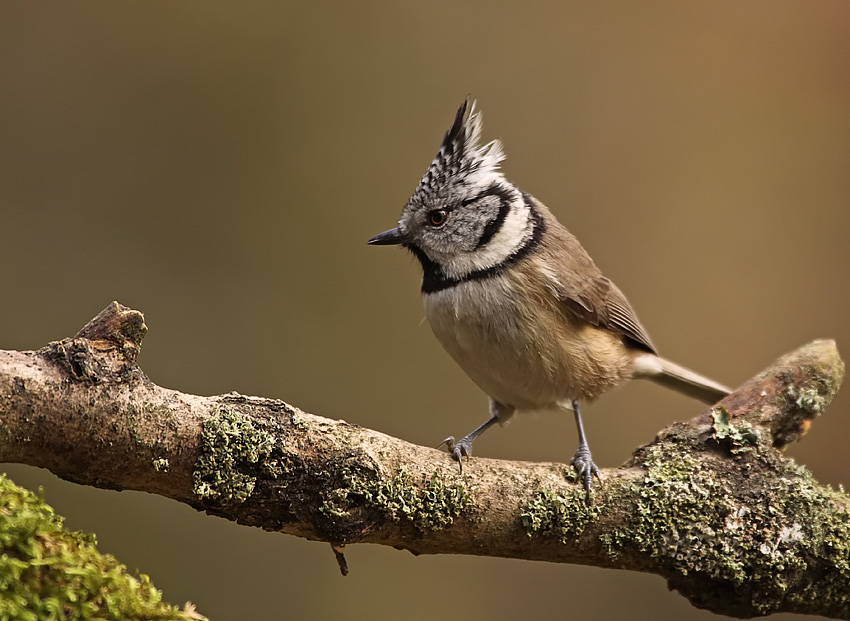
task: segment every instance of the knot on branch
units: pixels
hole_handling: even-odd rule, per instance
[[[91,342],[92,346],[99,350],[119,348],[128,360],[135,362],[143,339],[147,331],[147,327],[144,321],[144,315],[139,311],[131,309],[114,300],[107,307],[91,320],[75,335],[74,339],[85,339]]]
[[[74,380],[96,383],[137,380],[145,376],[136,364],[142,341],[147,330],[143,314],[114,301],[85,325],[73,338],[51,343],[40,352],[46,357],[60,363]]]

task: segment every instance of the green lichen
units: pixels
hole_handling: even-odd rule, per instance
[[[797,569],[797,575],[784,576],[784,583],[795,586],[788,598],[790,602],[809,605],[819,602],[829,602],[846,601],[850,579],[850,515],[846,496],[827,487],[821,486],[806,468],[791,462],[786,466],[786,474],[778,479],[772,494],[775,499],[775,513],[794,517],[794,522],[801,527],[791,532],[780,532],[780,539],[794,538],[796,556],[782,555],[785,565]],[[822,575],[811,580],[811,571],[804,581],[801,572],[817,558],[821,561]]]
[[[557,490],[542,486],[525,506],[521,515],[521,521],[529,537],[534,536],[555,537],[563,543],[580,536],[586,526],[596,520],[602,511],[604,503],[598,501],[588,504],[585,493],[578,487]]]
[[[833,399],[843,380],[845,368],[844,362],[840,358],[833,342],[820,342],[821,347],[827,346],[829,351],[819,355],[817,364],[800,366],[796,371],[797,377],[806,377],[810,379],[801,385],[791,384],[786,388],[786,393],[790,401],[813,418],[819,416]]]
[[[303,431],[309,428],[309,424],[302,416],[297,413],[293,413],[291,416],[291,423],[293,427],[299,430]]]
[[[201,451],[193,472],[195,494],[202,499],[214,500],[223,504],[241,503],[249,498],[255,487],[258,471],[274,474],[275,464],[260,464],[275,448],[276,442],[273,436],[255,427],[250,418],[221,405],[213,415],[204,421],[201,436]]]
[[[757,432],[749,422],[742,421],[735,425],[730,422],[730,414],[723,406],[719,406],[712,409],[711,413],[713,420],[713,436],[720,444],[729,443],[731,453],[740,453],[750,451],[758,442],[759,437]]]
[[[436,531],[452,524],[455,518],[475,504],[469,486],[463,481],[448,482],[438,473],[417,483],[406,469],[402,468],[396,476],[388,480],[378,480],[374,476],[358,474],[348,469],[343,476],[343,486],[334,490],[328,495],[320,510],[329,517],[340,518],[348,517],[352,509],[364,505],[368,508],[378,510],[394,522],[408,521],[421,531]]]
[[[813,418],[820,415],[829,401],[831,401],[831,393],[812,386],[798,388],[792,385],[787,388],[787,393],[791,401],[796,404],[799,408],[812,415]]]
[[[684,447],[657,444],[649,450],[644,461],[645,475],[621,491],[634,500],[628,524],[600,537],[603,548],[613,561],[624,555],[653,558],[663,574],[685,576],[695,573],[717,580],[729,588],[727,597],[740,598],[742,609],[761,614],[793,609],[794,602],[815,602],[826,593],[846,594],[850,580],[850,520],[845,497],[819,486],[805,469],[789,462],[782,477],[769,469],[758,475],[764,477],[768,492],[756,496],[732,487],[717,470],[690,456]],[[820,563],[830,583],[811,579],[814,563]],[[691,593],[691,598],[698,602],[700,595]],[[703,597],[718,597],[716,591]]]
[[[84,620],[93,619],[127,620],[204,619],[188,606],[184,611],[162,602],[160,590],[155,589],[146,575],[132,575],[114,557],[97,552],[94,536],[65,530],[61,520],[43,500],[32,493],[13,484],[4,475],[0,475],[0,619],[35,621],[43,619]]]
[[[164,458],[156,459],[152,460],[152,465],[155,471],[160,472],[167,472],[169,468],[169,463],[168,459]]]
[[[628,527],[615,530],[603,539],[606,550],[613,557],[635,548],[678,570],[683,576],[696,570],[737,583],[742,582],[746,577],[741,557],[736,551],[736,526],[727,519],[737,508],[714,472],[683,451],[660,445],[651,449],[645,460],[646,473],[642,481],[636,483],[632,491],[635,502],[634,520]]]

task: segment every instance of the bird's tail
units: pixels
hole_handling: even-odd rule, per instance
[[[708,404],[713,404],[730,394],[731,389],[721,384],[668,360],[660,357],[647,355],[643,357],[636,366],[636,376],[645,378]]]

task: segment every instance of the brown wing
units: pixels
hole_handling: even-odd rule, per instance
[[[607,277],[596,275],[580,283],[573,283],[574,287],[568,288],[562,284],[558,289],[558,297],[569,309],[593,325],[613,331],[625,337],[638,347],[657,354],[657,350],[622,292]]]
[[[577,239],[562,226],[542,203],[532,198],[534,207],[544,219],[547,236],[547,243],[540,253],[541,264],[550,281],[550,289],[563,304],[565,311],[577,315],[592,325],[609,330],[624,337],[633,346],[657,355],[657,350],[624,295],[608,278],[604,277]]]

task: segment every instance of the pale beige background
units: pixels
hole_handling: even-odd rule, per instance
[[[430,161],[462,98],[472,92],[486,115],[486,138],[504,138],[507,175],[550,206],[629,296],[662,353],[731,384],[745,380],[780,354],[817,337],[835,337],[850,352],[847,279],[850,259],[850,3],[769,2],[350,3],[221,2],[9,4],[0,7],[0,211],[2,215],[0,348],[31,349],[73,333],[114,298],[145,313],[150,330],[139,360],[151,378],[162,385],[204,394],[232,391],[283,398],[306,409],[432,446],[448,434],[464,434],[486,417],[486,400],[446,356],[421,320],[417,265],[400,250],[366,247],[369,236],[390,227]],[[347,551],[352,574],[342,579],[328,547],[211,518],[159,497],[82,488],[32,468],[7,466],[14,479],[44,492],[72,528],[97,532],[102,548],[151,576],[171,602],[192,600],[213,619],[487,619],[554,618],[706,619],[655,576],[539,563],[459,557],[418,558],[387,548],[356,546]],[[603,399],[585,415],[591,444],[600,465],[617,466],[666,423],[698,413],[700,405],[650,385],[633,385]],[[542,414],[487,433],[476,445],[478,455],[533,460],[568,460],[575,446],[572,422]],[[849,482],[847,388],[806,439],[788,452],[826,482]]]

